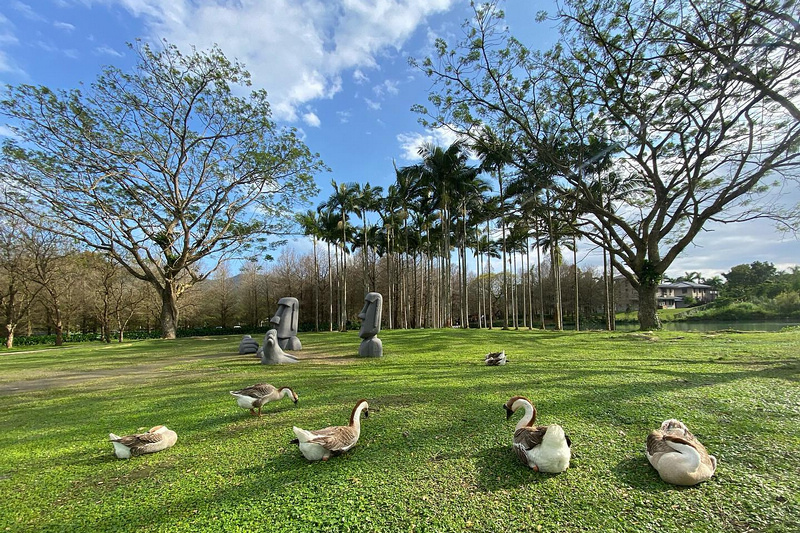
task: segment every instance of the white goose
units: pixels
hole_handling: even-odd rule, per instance
[[[709,455],[706,449],[688,429],[683,423],[675,419],[670,419],[663,422],[660,428],[649,432],[646,443],[646,455],[650,463],[658,472],[662,480],[668,483],[678,485],[694,485],[707,480],[714,474],[718,462],[713,455]]]
[[[270,384],[265,383],[257,384],[235,391],[229,391],[236,399],[239,407],[250,410],[251,415],[256,415],[257,408],[257,416],[261,416],[261,409],[264,404],[278,400],[284,397],[290,397],[296,405],[299,397],[291,388],[287,387],[276,388]]]
[[[313,431],[304,430],[295,426],[293,430],[297,438],[290,441],[299,445],[300,450],[306,459],[313,461],[321,460],[326,461],[333,455],[337,455],[350,449],[357,443],[360,435],[360,420],[362,411],[365,417],[369,417],[368,404],[365,399],[360,399],[352,410],[348,426],[333,426]]]
[[[134,434],[120,437],[110,432],[109,439],[114,447],[114,452],[117,457],[121,459],[127,459],[133,456],[157,452],[168,448],[174,445],[177,440],[177,433],[162,425],[158,425],[149,429],[146,433]]]
[[[518,408],[524,408],[525,414],[516,426],[513,438],[513,448],[520,460],[535,471],[554,473],[564,472],[568,467],[571,456],[571,442],[560,425],[534,426],[537,410],[527,398],[515,395],[504,404],[508,419]]]

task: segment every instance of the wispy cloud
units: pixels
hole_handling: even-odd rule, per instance
[[[116,57],[124,57],[124,54],[118,51],[107,45],[102,45],[94,49],[94,53],[97,55],[106,55]]]
[[[365,97],[364,100],[366,103],[368,108],[372,110],[376,111],[381,109],[381,103],[370,99]]]
[[[349,111],[337,111],[336,113],[339,118],[340,123],[344,124],[349,122],[350,118],[352,117],[352,113]]]
[[[26,18],[36,21],[45,21],[46,19],[36,11],[29,5],[18,0],[15,0],[10,3],[10,6],[21,14]]]
[[[362,84],[369,81],[369,77],[365,74],[363,72],[361,69],[356,69],[353,73],[353,79],[356,84]]]
[[[54,23],[53,21],[53,26],[57,29],[59,29],[67,32],[71,32],[75,30],[75,26],[69,23],[59,21],[55,21]]]
[[[395,95],[399,94],[399,88],[398,90],[399,82],[397,81],[387,79],[382,83],[373,87],[373,92],[379,97],[383,97],[387,95]]]

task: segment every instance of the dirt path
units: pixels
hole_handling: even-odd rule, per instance
[[[33,391],[49,390],[55,388],[61,388],[84,383],[90,381],[108,378],[118,378],[122,376],[138,379],[147,379],[156,377],[172,371],[163,371],[165,367],[184,362],[189,362],[199,359],[218,359],[234,357],[231,353],[216,354],[178,358],[155,363],[150,363],[112,369],[98,369],[81,372],[71,371],[54,372],[46,377],[23,380],[0,384],[0,397]],[[198,370],[198,372],[205,372],[208,370]]]

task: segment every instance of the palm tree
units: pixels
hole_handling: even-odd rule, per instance
[[[331,184],[334,190],[329,198],[323,205],[333,210],[337,211],[340,216],[341,248],[341,262],[342,266],[341,277],[341,286],[339,328],[340,331],[345,331],[347,326],[347,260],[346,256],[348,250],[347,245],[349,241],[347,237],[348,233],[348,215],[355,211],[355,204],[357,192],[357,185],[352,183],[345,183],[337,184],[335,180],[331,180]]]
[[[505,219],[506,213],[505,204],[506,200],[503,179],[503,169],[513,161],[513,148],[509,136],[502,137],[489,127],[485,125],[483,130],[473,142],[471,148],[482,161],[481,170],[488,172],[494,172],[497,179],[499,188],[500,214],[502,242],[503,282],[504,306],[504,324],[503,329],[508,329],[508,292],[506,258],[507,253]]]
[[[422,159],[421,163],[400,169],[399,174],[405,174],[417,177],[430,188],[433,203],[440,214],[444,239],[443,248],[443,254],[445,261],[445,326],[452,327],[452,296],[450,246],[452,210],[456,205],[458,185],[463,182],[471,180],[478,170],[467,166],[468,155],[462,142],[457,141],[446,148],[436,146],[431,143],[425,143],[419,148],[418,152]]]
[[[337,242],[338,238],[338,224],[339,222],[338,215],[331,210],[325,208],[324,204],[318,208],[318,217],[320,232],[320,238],[327,243],[328,282],[329,294],[329,331],[333,331],[333,311],[334,307],[333,286],[333,264],[331,258],[331,244]],[[335,264],[338,264],[338,247],[337,247]],[[337,284],[338,282],[338,271],[337,273]]]
[[[364,290],[365,294],[371,291],[368,276],[368,259],[370,248],[368,245],[367,237],[368,233],[367,228],[367,218],[366,214],[371,211],[375,211],[379,208],[381,197],[383,190],[381,186],[373,187],[368,183],[362,187],[359,183],[355,185],[355,192],[354,205],[355,211],[362,221],[362,227],[363,247],[362,251],[363,263],[363,268]]]
[[[319,332],[319,270],[317,254],[317,240],[323,235],[323,229],[319,218],[316,211],[312,210],[308,210],[304,213],[297,214],[297,219],[301,226],[306,236],[311,236],[313,245],[314,271],[314,290],[313,288],[315,311],[315,331]]]

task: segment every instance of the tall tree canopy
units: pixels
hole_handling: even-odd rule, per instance
[[[279,128],[272,120],[265,90],[249,91],[250,75],[240,63],[228,60],[219,48],[185,54],[166,42],[160,49],[139,43],[131,45],[139,61],[130,73],[108,66],[89,88],[55,92],[46,87],[25,85],[9,87],[0,109],[10,120],[16,136],[5,140],[0,163],[4,186],[16,193],[18,202],[5,204],[4,208],[28,219],[35,210],[58,222],[58,230],[91,248],[108,253],[136,277],[154,285],[162,298],[162,336],[174,339],[178,319],[177,296],[208,276],[220,262],[246,249],[266,245],[268,235],[285,234],[292,219],[288,211],[317,191],[312,176],[325,166],[290,129]]]
[[[796,0],[656,0],[651,2],[604,0],[566,0],[555,17],[562,23],[562,39],[550,52],[535,53],[509,34],[497,2],[475,6],[475,19],[465,25],[465,38],[452,47],[440,39],[436,56],[417,63],[437,84],[429,99],[434,107],[415,106],[428,125],[445,126],[461,134],[476,136],[485,124],[515,133],[516,161],[521,165],[532,158],[545,161],[557,171],[556,186],[578,198],[586,238],[612,252],[614,265],[639,292],[639,318],[642,329],[660,327],[655,310],[655,290],[664,272],[710,221],[727,223],[768,216],[790,221],[791,209],[784,211],[760,198],[772,185],[795,179],[800,157],[800,115],[797,108],[800,73],[800,49],[797,45],[800,13]],[[611,169],[603,174],[590,171],[598,154],[590,147],[605,144],[614,155]],[[619,180],[636,185],[619,188]]]

